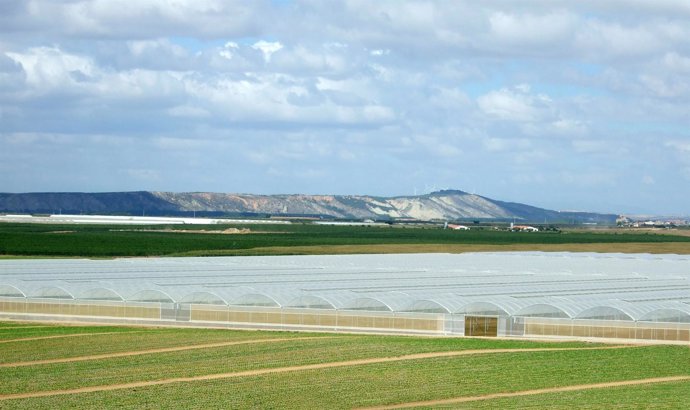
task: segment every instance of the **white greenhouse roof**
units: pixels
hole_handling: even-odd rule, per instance
[[[525,316],[642,321],[665,321],[690,322],[690,256],[635,254],[508,252],[498,253],[367,255],[178,258],[141,258],[106,260],[54,259],[28,260],[0,260],[0,298],[74,299],[74,300],[205,304],[225,306],[255,306],[287,308],[386,311],[513,316]]]

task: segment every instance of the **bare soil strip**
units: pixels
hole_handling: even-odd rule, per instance
[[[0,330],[13,329],[11,330],[18,329],[39,328],[48,328],[52,326],[48,325],[36,325],[34,326],[4,326],[0,327]]]
[[[628,345],[615,346],[574,348],[541,348],[509,349],[491,349],[469,350],[423,353],[392,357],[385,357],[350,360],[346,361],[261,369],[227,373],[214,374],[190,377],[183,377],[149,381],[144,381],[119,384],[94,386],[72,389],[19,393],[0,395],[0,400],[21,399],[109,391],[181,383],[267,375],[299,371],[316,370],[403,361],[472,355],[504,353],[540,352],[557,351],[592,350],[604,350],[636,347]]]
[[[261,247],[246,249],[208,252],[204,251],[199,252],[195,251],[184,252],[179,255],[195,256],[199,254],[228,255],[296,255],[349,254],[377,254],[400,253],[452,253],[485,252],[528,251],[557,252],[590,252],[609,253],[613,252],[628,253],[677,254],[690,254],[690,242],[636,243],[620,242],[622,243],[588,243],[578,244],[574,243],[554,244],[505,244],[501,245],[491,244],[384,244],[362,245],[330,245],[266,247]]]
[[[298,340],[325,339],[329,339],[333,337],[293,337],[289,338],[258,339],[212,343],[204,344],[172,347],[144,350],[120,352],[114,353],[91,355],[66,358],[49,359],[32,361],[9,363],[0,364],[0,368],[17,367],[61,363],[66,363],[82,361],[96,360],[125,357],[141,355],[163,353],[222,347],[247,344],[270,343]]]
[[[86,333],[69,334],[61,335],[45,336],[15,339],[5,340],[0,340],[0,343],[10,343],[17,342],[32,341],[48,339],[52,339],[74,337],[94,336],[98,335],[121,334],[143,333],[146,331],[128,331],[126,332],[108,332]]]
[[[681,381],[690,381],[690,375],[683,375],[681,376],[674,376],[642,379],[579,385],[574,385],[530,390],[514,392],[496,393],[477,396],[459,397],[447,399],[403,403],[394,405],[370,407],[359,409],[362,410],[379,410],[398,409],[429,406],[438,406],[469,402],[534,395],[595,389],[619,387],[647,384],[676,382]]]

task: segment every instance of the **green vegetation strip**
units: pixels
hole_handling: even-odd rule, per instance
[[[123,333],[132,332],[132,328],[113,326],[47,326],[7,328],[6,327],[0,328],[0,343],[7,341],[15,341],[19,339],[29,339],[52,336],[70,335],[90,333]]]
[[[407,337],[388,337],[340,336],[334,338],[278,342],[269,344],[251,344],[127,357],[112,358],[100,360],[49,364],[38,367],[23,367],[5,368],[0,374],[0,394],[44,390],[72,389],[82,387],[181,377],[192,377],[210,374],[248,371],[291,366],[308,365],[329,362],[407,355],[420,353],[499,348],[554,348],[554,343],[534,344],[527,342],[519,343],[511,341],[470,341],[466,344],[464,339],[422,339]],[[585,344],[555,344],[559,347],[581,347]],[[75,350],[80,348],[81,340],[74,340]]]
[[[298,338],[255,339],[227,342],[183,346],[145,350],[130,351],[115,353],[73,357],[67,358],[38,360],[32,361],[8,363],[0,364],[0,368],[7,367],[17,367],[43,365],[47,364],[75,362],[80,361],[97,360],[121,357],[125,357],[149,354],[176,352],[187,350],[206,349],[211,348],[233,346],[247,344],[282,342],[290,340],[304,340],[315,339],[315,337],[296,337]],[[317,337],[321,340],[325,337]]]
[[[0,400],[41,397],[127,389],[178,383],[192,382],[204,380],[213,380],[282,373],[355,366],[436,358],[506,353],[521,353],[555,351],[582,350],[594,350],[627,348],[630,346],[613,346],[611,347],[567,348],[535,348],[513,349],[493,349],[422,353],[403,356],[361,359],[338,362],[330,362],[307,365],[270,368],[237,372],[205,375],[193,377],[185,377],[119,384],[87,387],[65,390],[41,391],[36,392],[0,395]]]
[[[0,344],[8,343],[23,342],[51,339],[65,338],[90,336],[109,335],[118,334],[122,332],[101,332],[99,333],[76,333],[60,335],[33,337],[13,339],[4,340],[0,340]],[[136,331],[126,332],[129,333],[136,333]]]
[[[439,400],[423,401],[397,404],[393,405],[379,406],[363,408],[360,410],[386,410],[412,408],[430,406],[445,406],[453,404],[513,397],[539,395],[547,393],[554,393],[575,391],[593,389],[599,389],[624,386],[633,386],[647,384],[676,382],[690,380],[690,376],[672,376],[665,377],[602,383],[565,386],[514,392],[488,394],[479,396],[461,397]]]
[[[175,407],[202,408],[346,408],[382,405],[529,390],[572,385],[602,383],[653,378],[690,375],[687,365],[689,354],[687,347],[655,346],[629,349],[583,350],[508,353],[432,358],[297,371],[286,373],[266,373],[262,375],[166,384],[135,388],[8,400],[3,402],[2,408],[100,408],[104,407],[155,408]],[[536,398],[527,407],[548,407],[549,403]],[[195,366],[196,362],[185,362],[180,365]],[[485,346],[491,346],[494,341],[488,341]],[[662,402],[665,397],[658,397],[657,401]]]
[[[221,230],[228,228],[250,228],[251,234],[225,234],[160,232],[166,229],[188,229],[181,226],[158,226],[130,228],[124,231],[122,226],[11,224],[0,224],[0,255],[32,256],[89,257],[186,255],[271,254],[265,248],[280,249],[279,254],[291,254],[287,248],[310,247],[359,246],[364,252],[367,246],[378,245],[523,245],[604,244],[686,244],[690,249],[690,236],[643,233],[600,233],[588,231],[523,233],[499,231],[488,229],[458,232],[437,227],[393,227],[329,226],[309,224],[269,225],[208,225],[200,229]],[[64,232],[57,235],[51,232]]]
[[[675,382],[669,382],[653,384],[642,384],[629,386],[613,387],[602,389],[590,389],[566,392],[547,393],[536,396],[529,396],[513,397],[465,403],[456,403],[451,407],[459,409],[516,410],[540,408],[547,408],[551,410],[570,410],[574,408],[601,409],[666,409],[671,410],[687,408],[690,398],[690,382],[686,380]],[[439,406],[419,407],[419,409],[438,408]]]
[[[140,350],[169,348],[199,344],[223,343],[268,338],[289,338],[311,336],[306,333],[238,331],[230,330],[202,329],[179,329],[169,328],[133,330],[126,332],[95,335],[88,339],[88,344],[79,339],[61,338],[42,339],[13,344],[11,349],[4,349],[0,351],[0,363],[62,359],[69,359],[74,357],[121,353],[130,351],[134,348]]]
[[[535,342],[516,340],[324,334],[209,329],[123,328],[121,333],[83,338],[45,339],[12,344],[0,349],[0,361],[6,363],[57,359],[62,362],[0,369],[1,408],[30,408],[34,409],[79,408],[346,408],[381,406],[452,399],[635,380],[690,376],[690,349],[686,346],[641,346],[622,348],[576,342]],[[608,401],[603,389],[514,396],[451,404],[455,407],[502,408],[549,407],[554,403],[587,406],[590,396],[595,403],[631,404],[624,392],[639,398],[638,389],[659,395],[653,399],[645,397],[641,402],[673,408],[672,404],[687,403],[690,381],[681,380],[652,386],[643,385],[613,388],[619,400]],[[187,346],[228,342],[227,346],[212,346],[196,349],[177,349]],[[75,361],[76,357],[95,356],[100,354],[113,354],[117,356]],[[130,356],[122,353],[159,349],[173,349]],[[283,338],[287,340],[266,343],[260,341]],[[91,333],[104,328],[92,327]],[[77,332],[88,333],[82,326]],[[236,343],[252,340],[259,343]],[[581,396],[583,402],[572,402]],[[600,404],[600,408],[616,407]]]

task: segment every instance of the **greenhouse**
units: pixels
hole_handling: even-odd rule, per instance
[[[137,323],[246,328],[299,329],[356,332],[441,334],[475,336],[546,337],[573,339],[605,337],[609,338],[690,341],[690,257],[675,255],[510,252],[502,253],[301,256],[119,259],[111,260],[52,259],[32,260],[0,260],[0,317],[27,320],[62,320],[110,323]]]

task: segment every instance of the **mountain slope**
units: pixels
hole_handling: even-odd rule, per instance
[[[139,215],[149,210],[159,213],[172,212],[179,212],[178,208],[150,192],[140,191],[135,192],[87,193],[21,193],[17,194],[5,193],[0,193],[0,212],[49,213],[82,214],[120,214]]]
[[[613,223],[617,215],[553,211],[522,204],[495,200],[457,190],[447,190],[419,196],[382,197],[347,195],[263,195],[193,192],[180,193],[162,192],[82,193],[46,193],[0,194],[0,212],[49,213],[65,213],[175,215],[197,212],[230,215],[302,215],[349,219],[386,219],[451,220],[475,219],[488,220],[513,220],[525,222],[568,222],[577,223],[588,222]]]

